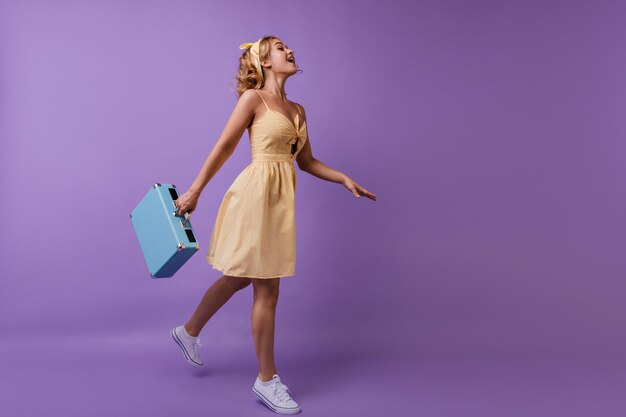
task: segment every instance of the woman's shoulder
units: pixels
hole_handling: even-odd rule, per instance
[[[306,115],[304,107],[300,104],[300,103],[289,100],[291,101],[288,101],[298,109],[299,113],[301,112],[303,118],[306,119]]]
[[[239,98],[241,99],[244,98],[244,99],[248,99],[253,96],[258,98],[259,97],[255,89],[251,88],[244,90],[241,94]]]
[[[262,105],[261,98],[253,89],[248,89],[243,91],[239,97],[238,102],[238,106],[243,106],[247,115],[250,119],[250,122],[246,128],[247,129],[251,127],[257,115],[258,110],[260,105]]]

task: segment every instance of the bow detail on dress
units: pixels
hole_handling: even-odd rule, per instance
[[[296,124],[290,123],[289,128],[288,126],[289,139],[286,144],[295,145],[301,138],[303,143],[308,137],[306,129],[306,122],[300,124],[299,119],[299,115],[296,115]]]
[[[297,143],[299,139],[299,136],[297,135],[295,136],[293,136],[287,143],[292,145]]]

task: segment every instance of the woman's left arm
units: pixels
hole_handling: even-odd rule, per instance
[[[372,193],[357,183],[347,175],[337,170],[333,169],[322,162],[314,158],[312,153],[312,149],[310,144],[310,140],[307,140],[298,154],[296,160],[299,168],[303,171],[322,179],[333,182],[340,183],[346,187],[356,197],[365,196],[375,201],[376,201],[376,195]]]

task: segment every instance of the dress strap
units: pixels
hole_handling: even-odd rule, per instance
[[[262,99],[264,103],[267,108],[267,110],[271,110],[270,109],[260,92],[259,93],[258,89],[254,89],[261,98]]]
[[[296,103],[295,103],[298,109],[298,113],[301,117],[300,106]]]

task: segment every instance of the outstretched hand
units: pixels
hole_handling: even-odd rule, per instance
[[[365,196],[369,198],[375,202],[377,198],[376,195],[370,192],[350,178],[346,177],[342,184],[350,191],[352,192],[355,197]]]

